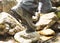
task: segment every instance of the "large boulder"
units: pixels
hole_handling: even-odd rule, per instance
[[[7,13],[3,12],[1,13],[0,14],[0,34],[5,35],[3,34],[7,33],[11,35],[14,35],[15,33],[25,29],[22,25],[22,24],[17,21],[14,17]]]
[[[37,26],[37,30],[43,29],[46,28],[44,29],[48,28],[55,23],[58,19],[55,13],[53,12],[45,14],[44,13],[41,17],[40,15],[39,21],[35,24]]]
[[[41,38],[39,38],[40,36],[37,32],[33,32],[27,33],[25,29],[24,31],[19,32],[14,35],[15,40],[19,42],[20,43],[31,43],[35,42]]]

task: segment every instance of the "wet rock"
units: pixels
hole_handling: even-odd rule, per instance
[[[23,31],[16,33],[14,37],[16,41],[20,42],[21,43],[31,43],[40,39],[39,37],[41,36],[36,32],[27,33],[25,29],[24,31]]]
[[[51,29],[44,29],[40,31],[38,31],[39,34],[44,35],[49,35],[47,36],[51,35],[54,35],[56,33]]]

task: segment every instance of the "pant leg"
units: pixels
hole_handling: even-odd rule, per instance
[[[41,0],[40,2],[42,3],[41,12],[42,13],[46,13],[51,10],[52,6],[51,1],[49,0]]]
[[[32,13],[34,16],[34,13],[36,10],[38,6],[38,2],[37,4],[36,0],[22,0],[21,2],[16,5],[16,6],[12,8],[13,11],[14,9],[19,16],[20,14],[20,17],[24,19],[24,21],[25,19],[27,23],[30,28],[30,30],[34,30],[36,28],[34,24],[33,25],[32,17]],[[15,7],[16,7],[16,8],[15,9]],[[29,30],[29,29],[28,28],[28,30]]]
[[[23,0],[22,5],[23,8],[31,13],[35,13],[38,7],[39,0]]]

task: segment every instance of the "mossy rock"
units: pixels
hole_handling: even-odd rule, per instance
[[[56,13],[57,16],[60,20],[60,11],[59,11],[57,12]]]
[[[57,8],[58,11],[56,13],[57,17],[60,18],[60,6],[58,7]]]

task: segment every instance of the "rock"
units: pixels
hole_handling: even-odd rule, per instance
[[[59,10],[56,12],[57,17],[60,19],[60,7],[56,8]]]
[[[57,22],[50,27],[51,28],[56,32],[60,32],[60,20],[57,21]]]
[[[21,31],[19,26],[14,27],[16,28],[10,29],[8,33],[12,35],[13,35],[18,32]]]
[[[56,6],[60,6],[60,0],[51,0],[52,4],[52,5],[58,7]]]
[[[4,43],[15,43],[14,40],[7,40],[9,41],[5,41]]]
[[[51,38],[47,40],[43,42],[45,43],[60,43],[60,33],[57,33],[57,35],[52,37],[53,38]]]
[[[14,40],[15,39],[10,39],[6,40],[7,39],[1,41],[0,39],[0,43],[19,43]]]
[[[9,30],[5,27],[8,27],[4,24],[0,24],[0,34],[3,35]]]
[[[15,34],[15,29],[10,29],[8,33],[8,34],[13,35]]]
[[[54,37],[52,36],[40,36],[40,38],[43,42],[44,41],[48,40]]]
[[[59,10],[60,10],[60,6],[56,8],[58,9]]]
[[[2,41],[0,41],[0,43],[5,43]]]
[[[26,30],[23,31],[19,32],[14,35],[15,40],[21,43],[31,43],[40,39],[39,37],[41,36],[36,32],[26,33]],[[16,36],[17,36],[17,37],[16,38]]]
[[[49,35],[47,36],[51,35],[54,35],[56,33],[51,29],[44,29],[40,31],[38,31],[39,34],[44,35]]]
[[[3,12],[8,12],[11,8],[17,4],[16,0],[3,0],[2,2],[3,8]]]
[[[0,11],[1,13],[3,9],[2,0],[0,2]]]
[[[3,12],[1,13],[0,14],[0,31],[1,29],[0,34],[4,34],[7,33],[11,35],[13,35],[17,32],[21,31],[25,29],[22,25],[22,24],[17,21],[14,17],[7,13]]]
[[[43,27],[47,27],[47,28],[54,24],[57,20],[57,17],[55,13],[53,12],[45,14],[44,14],[40,17],[38,22],[35,24],[37,28],[37,30],[43,29]]]

